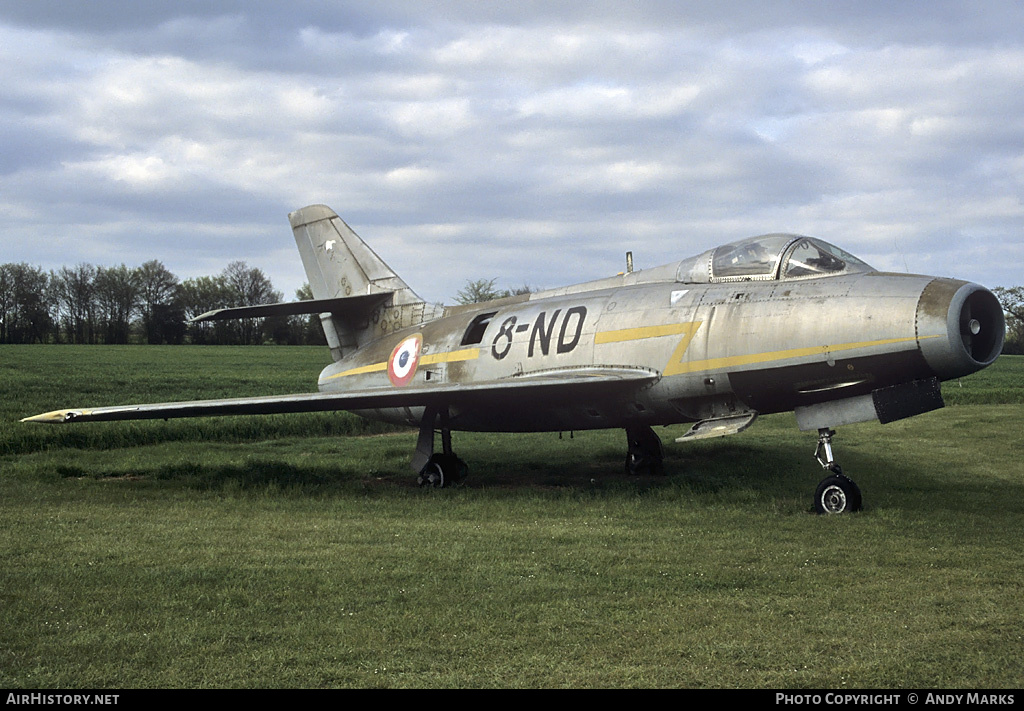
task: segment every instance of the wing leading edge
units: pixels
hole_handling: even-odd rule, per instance
[[[386,291],[364,295],[288,302],[260,305],[217,309],[206,312],[189,320],[194,323],[207,321],[294,315],[315,314],[327,312],[364,316],[368,315],[378,306],[388,301],[394,292]]]
[[[54,424],[77,422],[154,419],[350,410],[399,407],[435,407],[473,405],[483,400],[503,398],[513,402],[555,397],[561,400],[627,394],[657,381],[661,374],[647,369],[622,367],[595,367],[545,371],[496,380],[464,384],[452,383],[433,386],[415,386],[343,392],[325,392],[194,401],[144,404],[57,410],[26,418],[20,421]]]

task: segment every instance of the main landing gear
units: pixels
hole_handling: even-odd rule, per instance
[[[840,466],[835,462],[831,445],[835,431],[828,428],[819,428],[818,433],[818,442],[814,455],[822,468],[832,473],[818,484],[814,497],[814,508],[817,514],[838,514],[858,511],[862,509],[862,495],[856,483],[844,475]]]
[[[468,464],[453,454],[435,453],[420,472],[417,478],[418,485],[422,487],[434,487],[441,488],[463,482],[468,474]]]
[[[418,472],[417,484],[422,487],[426,486],[441,488],[463,482],[468,474],[468,465],[454,454],[452,448],[451,431],[448,425],[448,413],[446,408],[441,410],[427,410],[421,423],[416,453],[413,458],[413,468]],[[442,453],[433,453],[435,431],[441,431]],[[435,422],[440,419],[440,430],[435,430]]]
[[[638,475],[643,474],[660,475],[664,474],[663,465],[663,447],[660,438],[649,426],[626,427],[626,432],[628,448],[625,463],[625,472],[630,475]]]

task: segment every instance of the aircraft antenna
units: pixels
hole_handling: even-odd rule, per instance
[[[894,234],[893,237],[894,245],[904,264],[905,270],[905,274],[910,272],[906,257],[900,245],[899,236],[898,234]]]

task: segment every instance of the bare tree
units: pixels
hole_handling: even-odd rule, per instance
[[[104,343],[128,343],[132,319],[138,310],[140,289],[137,271],[122,265],[115,267],[98,267],[95,281],[95,292],[100,324],[104,335]]]
[[[178,278],[157,260],[150,260],[137,269],[139,285],[139,310],[142,329],[145,341],[150,344],[169,343],[180,343],[184,336],[184,310],[181,300],[181,289]]]
[[[96,320],[95,279],[97,271],[93,265],[81,263],[75,267],[62,267],[56,272],[51,274],[51,299],[55,317],[63,331],[65,341],[72,343],[96,343]]]
[[[185,280],[181,285],[182,305],[186,319],[191,319],[211,310],[230,306],[235,296],[222,276],[203,276]],[[223,321],[191,323],[187,325],[187,334],[190,342],[197,344],[228,344],[233,342],[234,335],[231,323]]]
[[[31,266],[25,263],[0,265],[0,329],[3,342],[12,343],[33,343],[46,341],[52,329],[52,316],[45,300],[49,285],[49,276],[40,268]]]
[[[14,275],[13,270],[16,265],[9,263],[0,264],[0,343],[9,343],[9,330],[12,319],[12,315],[14,308]]]
[[[283,300],[283,294],[274,290],[270,280],[260,269],[248,266],[244,261],[233,261],[220,274],[232,295],[232,306],[258,305],[275,303]],[[259,344],[263,341],[264,333],[260,319],[239,319],[237,323],[240,342],[245,345]]]

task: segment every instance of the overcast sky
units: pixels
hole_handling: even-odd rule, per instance
[[[996,287],[1024,283],[1024,2],[733,2],[309,2],[0,0],[0,262],[27,262],[48,269],[79,263],[134,266],[157,258],[181,278],[218,273],[233,259],[262,268],[289,300],[304,279],[286,213],[316,201],[331,205],[422,297],[449,303],[468,279],[497,278],[500,286],[551,287],[615,274],[631,249],[638,269],[673,261],[735,239],[772,231],[822,236],[881,269],[954,276]]]

